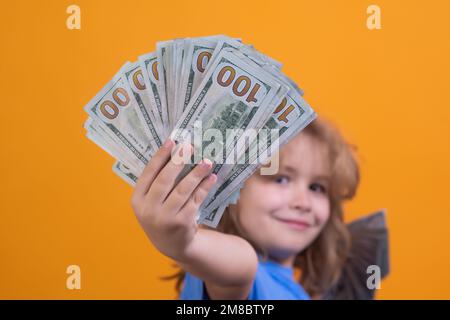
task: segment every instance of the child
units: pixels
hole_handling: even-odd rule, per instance
[[[338,279],[349,250],[350,240],[348,231],[343,221],[343,201],[354,197],[359,181],[359,169],[350,147],[335,128],[321,119],[317,119],[280,149],[279,158],[280,166],[277,175],[261,175],[258,171],[246,181],[237,204],[228,207],[217,230],[197,225],[195,221],[196,212],[217,178],[210,174],[211,164],[207,159],[195,167],[179,184],[175,185],[175,179],[184,165],[169,161],[174,142],[168,140],[145,169],[136,186],[132,201],[133,208],[142,227],[153,244],[165,255],[175,260],[182,269],[178,276],[178,290],[184,278],[184,285],[180,297],[184,299],[299,299],[320,298]],[[301,278],[296,281],[294,269],[300,270]]]

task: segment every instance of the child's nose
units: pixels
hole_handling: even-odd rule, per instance
[[[311,210],[311,201],[309,193],[306,187],[300,187],[296,188],[296,192],[293,193],[291,201],[291,205],[293,209],[299,210],[302,212],[310,212]]]

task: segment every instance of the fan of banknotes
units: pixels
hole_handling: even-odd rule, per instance
[[[127,62],[89,103],[84,108],[89,116],[84,125],[87,132],[87,137],[115,158],[113,172],[130,184],[134,186],[144,167],[168,137],[179,143],[191,143],[194,148],[194,154],[180,176],[184,176],[204,157],[214,162],[212,170],[217,176],[216,185],[201,206],[197,216],[197,222],[216,228],[226,207],[231,203],[236,203],[243,184],[261,165],[272,159],[278,149],[315,119],[316,114],[303,98],[303,92],[294,82],[281,72],[281,63],[259,52],[251,45],[245,44],[239,39],[218,35],[198,38],[186,38],[157,42],[156,51],[139,56],[136,62]]]

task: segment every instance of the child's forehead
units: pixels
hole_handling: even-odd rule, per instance
[[[291,141],[280,149],[280,166],[283,167],[314,175],[329,175],[331,163],[330,162],[329,151],[327,145],[322,141],[309,134],[300,134],[292,139]]]

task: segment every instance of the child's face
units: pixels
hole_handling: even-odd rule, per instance
[[[257,245],[267,251],[272,259],[276,260],[283,264],[291,265],[296,254],[302,251],[312,243],[322,230],[330,215],[330,206],[328,194],[330,170],[326,147],[319,141],[309,134],[299,134],[280,150],[280,167],[277,175],[260,175],[260,170],[247,180],[245,185],[242,189],[237,206],[239,220],[245,234]]]

